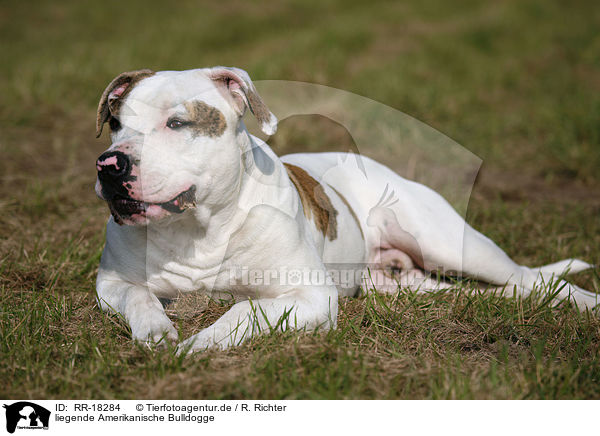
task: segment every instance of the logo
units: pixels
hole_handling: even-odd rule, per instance
[[[16,429],[48,429],[49,421],[51,412],[43,407],[31,402],[24,402],[17,402],[10,405],[2,405],[6,410],[6,428],[9,433],[14,433]]]

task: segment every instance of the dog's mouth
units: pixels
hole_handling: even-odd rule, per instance
[[[116,194],[108,203],[111,213],[118,224],[122,224],[134,221],[133,217],[145,218],[149,218],[153,216],[168,215],[168,213],[180,214],[186,210],[195,207],[195,197],[196,187],[194,185],[187,190],[182,192],[172,199],[166,202],[158,203],[152,203],[136,200]],[[168,212],[166,215],[164,211]]]

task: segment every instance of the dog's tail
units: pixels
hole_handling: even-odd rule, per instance
[[[594,265],[578,259],[566,259],[558,262],[538,267],[531,268],[534,272],[546,279],[554,278],[565,275],[577,273],[595,267]]]

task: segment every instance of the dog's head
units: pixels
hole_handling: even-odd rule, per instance
[[[144,70],[122,73],[107,86],[100,100],[97,116],[97,137],[101,134],[104,125],[107,121],[111,130],[112,145],[96,162],[98,177],[96,184],[96,194],[107,202],[115,221],[120,224],[141,224],[182,213],[198,204],[219,207],[239,185],[242,169],[242,159],[245,129],[241,118],[247,108],[254,114],[262,130],[271,136],[276,130],[277,120],[264,104],[246,72],[236,68],[216,67],[196,70],[155,72]]]

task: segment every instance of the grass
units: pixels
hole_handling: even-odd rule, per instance
[[[575,256],[600,265],[600,40],[600,12],[593,2],[579,1],[572,5],[537,0],[451,3],[436,0],[429,2],[296,2],[271,4],[178,2],[176,8],[159,2],[3,2],[0,6],[0,93],[0,325],[0,398],[495,398],[600,398],[600,320],[564,305],[555,307],[536,299],[507,299],[473,291],[467,282],[454,292],[423,296],[404,292],[386,298],[370,292],[365,298],[341,299],[338,330],[312,334],[274,333],[227,351],[209,351],[184,360],[168,349],[151,350],[131,342],[128,328],[119,318],[101,313],[94,303],[94,280],[103,243],[107,209],[93,194],[94,160],[108,145],[108,139],[94,140],[95,105],[103,88],[119,72],[145,67],[161,70],[232,64],[246,69],[254,79],[284,79],[326,84],[377,100],[424,121],[480,156],[484,162],[470,201],[467,219],[523,264],[537,265]],[[353,141],[339,125],[305,116],[282,121],[278,134],[269,140],[279,154],[301,150],[347,149]],[[228,307],[201,299],[179,303],[169,311],[185,337],[214,321]],[[598,269],[574,276],[573,281],[587,289],[600,290]],[[400,167],[406,156],[384,155],[391,167]],[[381,157],[380,145],[372,144],[360,152]]]

